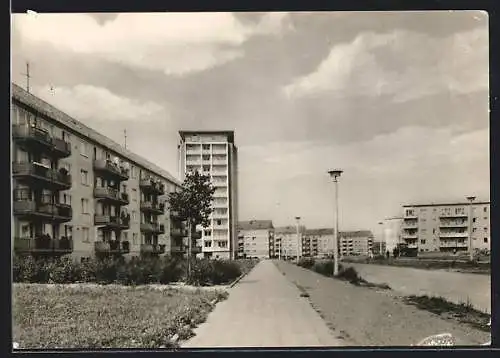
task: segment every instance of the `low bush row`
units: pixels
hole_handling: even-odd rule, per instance
[[[322,275],[331,277],[333,276],[334,262],[332,259],[320,260],[316,260],[313,258],[304,258],[299,260],[298,266],[308,269],[312,270]],[[366,282],[357,272],[353,267],[345,267],[339,264],[339,269],[338,274],[336,277],[354,284],[358,285]]]
[[[109,284],[114,283],[126,285],[136,285],[156,283],[165,284],[173,282],[182,282],[201,286],[227,284],[239,277],[243,272],[240,262],[224,260],[191,259],[191,275],[187,278],[187,260],[169,257],[151,258],[135,258],[128,261],[115,259],[92,259],[79,263],[74,261],[70,258],[44,259],[36,259],[32,257],[21,257],[15,256],[13,263],[13,281],[29,283],[60,283],[60,284],[85,282],[90,283]]]

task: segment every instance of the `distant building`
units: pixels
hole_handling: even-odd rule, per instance
[[[363,230],[358,231],[347,231],[339,233],[340,248],[340,252],[342,256],[367,256],[373,247],[373,235],[371,231]]]
[[[285,227],[281,227],[275,228],[274,235],[274,256],[279,258],[279,257],[287,259],[296,258],[297,254],[302,257],[302,238],[305,232],[305,226],[299,226],[299,236],[297,239],[297,230],[296,226],[287,226]]]
[[[402,241],[408,245],[408,249],[420,252],[453,252],[468,251],[469,227],[469,219],[472,223],[472,249],[485,249],[490,250],[490,202],[474,202],[472,206],[472,213],[469,213],[470,204],[466,202],[459,203],[425,204],[413,205],[403,205]]]
[[[320,228],[318,229],[307,229],[305,232],[305,239],[303,244],[304,248],[304,253],[309,252],[311,257],[325,257],[332,253],[333,235],[333,229],[329,228]]]
[[[392,256],[393,251],[396,247],[401,241],[401,229],[403,218],[401,217],[391,217],[393,218],[388,218],[384,220],[383,224],[384,232],[383,238],[386,246],[386,250],[388,250]]]
[[[274,228],[271,220],[253,220],[249,221],[243,221],[238,223],[238,241],[237,258],[271,258],[274,252]]]

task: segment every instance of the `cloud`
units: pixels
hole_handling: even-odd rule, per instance
[[[385,95],[392,96],[394,101],[400,102],[445,92],[464,94],[488,89],[488,31],[486,25],[468,31],[457,33],[444,37],[434,37],[426,34],[404,30],[396,30],[386,33],[365,32],[358,35],[352,42],[339,44],[332,47],[329,54],[312,73],[296,79],[284,88],[284,93],[290,98],[305,97],[326,94],[342,98],[353,96],[379,97]]]
[[[356,143],[319,145],[315,142],[291,143],[273,143],[268,146],[240,147],[239,161],[245,165],[245,171],[240,174],[241,187],[259,188],[260,195],[255,196],[253,191],[240,193],[240,201],[246,204],[240,211],[242,218],[258,218],[270,212],[277,225],[286,225],[294,215],[302,215],[308,226],[320,226],[330,222],[332,193],[330,180],[326,171],[334,167],[345,169],[341,179],[340,199],[342,207],[341,222],[344,228],[353,229],[370,228],[385,216],[399,215],[402,205],[418,201],[433,201],[462,200],[469,192],[485,199],[489,199],[489,191],[488,128],[457,135],[449,128],[436,129],[421,127],[403,127],[391,133],[377,136],[370,140]],[[279,201],[280,209],[275,208]]]
[[[123,13],[118,15],[114,20],[99,24],[93,17],[83,14],[39,14],[35,16],[20,14],[13,16],[13,28],[22,35],[22,45],[33,43],[43,43],[52,45],[56,48],[79,54],[92,54],[113,62],[124,63],[135,68],[142,68],[162,71],[170,75],[181,75],[186,73],[200,71],[219,65],[243,56],[243,52],[240,45],[253,36],[270,34],[277,35],[288,28],[287,15],[283,13],[271,13],[264,15],[258,23],[249,25],[241,23],[230,13],[155,13],[147,14]]]
[[[124,97],[119,96],[111,92],[107,89],[88,85],[78,85],[74,87],[59,87],[51,88],[51,86],[33,87],[34,94],[70,115],[80,120],[89,120],[93,122],[106,121],[138,121],[142,122],[150,120],[158,120],[167,116],[165,108],[157,103],[137,101]]]

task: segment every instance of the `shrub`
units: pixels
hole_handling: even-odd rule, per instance
[[[364,282],[364,279],[361,278],[355,268],[351,267],[343,268],[345,267],[339,267],[339,272],[337,276],[339,278],[347,281],[354,284],[359,284]]]
[[[327,260],[325,261],[319,261],[314,263],[312,267],[313,271],[314,271],[323,275],[328,276],[332,276],[333,274],[333,260]]]
[[[308,269],[310,269],[314,266],[315,262],[314,258],[301,258],[298,263],[298,266]]]
[[[179,281],[183,278],[185,271],[185,265],[183,265],[183,261],[179,260],[179,259],[167,256],[162,258],[161,265],[161,271],[159,279],[159,283],[166,284],[173,282]]]
[[[186,282],[190,284],[205,286],[210,285],[216,285],[228,283],[239,277],[242,273],[240,267],[234,262],[223,260],[217,260],[201,259],[199,260],[193,260],[192,265],[191,275]]]

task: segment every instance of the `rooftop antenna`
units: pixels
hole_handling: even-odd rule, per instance
[[[26,62],[26,73],[22,75],[26,76],[26,89],[29,94],[30,92],[30,80],[31,76],[30,75],[29,62]]]

